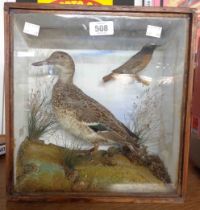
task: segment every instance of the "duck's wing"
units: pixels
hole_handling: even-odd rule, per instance
[[[66,104],[66,109],[73,112],[78,120],[85,124],[95,132],[99,132],[103,133],[101,134],[106,136],[110,136],[110,135],[114,137],[116,141],[118,141],[117,139],[125,140],[126,139],[132,138],[137,139],[136,135],[135,135],[122,123],[118,120],[116,118],[111,112],[98,102],[85,94],[82,90],[71,84],[70,89],[68,86],[68,90],[64,91],[65,97],[64,95],[64,100]]]

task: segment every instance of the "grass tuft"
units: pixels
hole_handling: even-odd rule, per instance
[[[44,94],[43,96],[40,91],[36,91],[38,92],[32,92],[29,99],[29,107],[30,111],[28,115],[28,138],[32,140],[38,139],[45,134],[49,133],[53,131],[56,124],[56,122],[53,112],[52,114],[51,104],[47,96],[46,98]]]

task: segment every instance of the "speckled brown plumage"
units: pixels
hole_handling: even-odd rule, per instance
[[[109,143],[109,141],[119,142],[124,144],[126,141],[132,143],[137,140],[137,137],[127,128],[119,121],[115,118],[113,114],[109,111],[102,105],[95,100],[88,96],[81,90],[76,86],[72,84],[63,84],[62,82],[58,81],[54,87],[53,91],[52,100],[53,107],[60,121],[62,121],[61,117],[66,117],[67,114],[72,115],[75,119],[83,124],[88,130],[88,125],[98,123],[103,125],[108,129],[105,131],[95,133],[104,139],[102,141],[107,139]],[[94,130],[90,129],[93,134]],[[80,136],[81,138],[81,133]]]
[[[75,70],[75,66],[71,56],[66,53],[57,51],[53,53],[50,57],[43,61],[32,64],[38,66],[46,64],[53,64],[58,72],[59,78],[57,82],[54,86],[52,96],[52,106],[58,121],[64,129],[73,135],[86,141],[97,144],[104,143],[113,143],[113,142],[122,144],[133,145],[131,147],[136,148],[138,147],[137,140],[137,136],[135,135],[125,126],[108,110],[102,105],[95,100],[88,96],[81,90],[73,84],[73,78]]]

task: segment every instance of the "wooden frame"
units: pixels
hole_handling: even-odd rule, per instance
[[[54,5],[49,4],[41,5],[26,3],[18,3],[14,4],[10,3],[6,3],[5,6],[5,70],[6,112],[6,124],[7,146],[7,185],[8,199],[15,201],[66,201],[73,202],[71,201],[98,202],[114,202],[149,203],[159,203],[178,202],[182,202],[185,196],[187,187],[188,166],[189,150],[190,128],[190,116],[193,81],[193,75],[195,52],[195,27],[197,23],[196,16],[193,10],[182,8],[151,8],[117,7],[118,6],[110,7],[86,7],[76,6]],[[138,194],[122,195],[108,194],[90,193],[69,193],[65,194],[61,193],[54,193],[54,195],[49,194],[43,195],[45,194],[16,194],[13,189],[13,150],[14,146],[13,127],[13,74],[12,70],[13,66],[12,59],[13,61],[13,37],[11,28],[12,22],[11,14],[16,13],[28,13],[35,12],[42,13],[49,12],[53,13],[60,12],[65,12],[72,13],[75,11],[79,14],[89,13],[92,14],[101,12],[105,14],[112,14],[114,15],[119,13],[123,15],[130,14],[128,15],[141,13],[151,15],[152,13],[159,17],[163,13],[172,17],[186,16],[190,19],[190,24],[188,46],[189,46],[188,53],[185,63],[185,68],[190,70],[187,76],[186,80],[184,96],[185,102],[183,106],[184,115],[182,121],[182,136],[179,166],[179,175],[178,188],[176,193],[168,195],[156,194],[152,194],[148,195],[144,194],[136,195]]]

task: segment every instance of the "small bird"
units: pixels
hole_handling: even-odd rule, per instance
[[[150,63],[152,56],[154,51],[158,45],[152,44],[147,44],[149,45],[145,45],[138,53],[133,56],[121,66],[113,70],[112,73],[109,74],[103,77],[103,82],[105,83],[109,81],[114,80],[116,75],[127,74],[131,75],[131,76],[139,82],[145,85],[149,85],[149,82],[141,78],[138,74],[141,71]]]
[[[133,133],[108,110],[102,105],[92,98],[87,95],[73,83],[73,79],[75,71],[75,65],[70,55],[64,52],[57,51],[49,55],[51,56],[43,61],[38,62],[31,64],[34,66],[49,65],[53,65],[56,69],[58,73],[58,80],[53,88],[52,97],[52,106],[58,121],[63,128],[68,132],[75,136],[93,144],[98,147],[99,143],[113,143],[113,142],[128,146],[132,150],[136,150],[138,147],[138,142],[137,144],[138,137]]]

